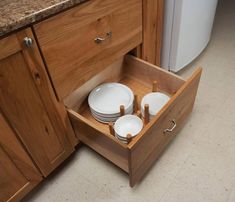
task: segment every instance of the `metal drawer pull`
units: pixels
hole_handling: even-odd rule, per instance
[[[173,124],[172,128],[168,129],[166,129],[165,128],[164,133],[168,133],[169,131],[169,133],[173,132],[173,131],[176,127],[177,125],[175,119],[174,119],[171,121]]]
[[[112,32],[111,31],[106,33],[106,37],[103,38],[99,37],[98,37],[94,39],[95,43],[99,44],[106,40],[107,39],[112,37]]]

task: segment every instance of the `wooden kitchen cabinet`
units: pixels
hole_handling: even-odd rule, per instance
[[[63,105],[57,101],[47,75],[37,47],[36,42],[30,29],[27,29],[0,40],[0,108],[5,117],[6,117],[29,153],[44,176],[46,176],[73,152],[76,140]]]
[[[19,201],[22,197],[39,183],[42,179],[41,175],[34,165],[33,163],[17,138],[15,134],[10,127],[6,121],[0,112],[0,201]]]
[[[128,0],[91,0],[41,21],[24,30],[13,34],[0,40],[0,109],[35,164],[45,177],[73,152],[75,145],[80,141],[100,154],[129,174],[131,187],[138,183],[182,127],[188,116],[192,111],[202,70],[199,68],[187,81],[154,65],[160,63],[160,55],[163,0]],[[108,125],[97,122],[91,115],[87,101],[88,96],[90,91],[103,82],[119,82],[129,86],[138,98],[138,106],[144,95],[151,92],[153,81],[157,81],[158,90],[171,96],[170,100],[163,108],[143,129],[140,134],[127,144],[122,143],[110,133]],[[137,47],[141,47],[140,54],[144,60],[128,55],[130,51],[136,50]],[[10,162],[1,144],[0,150],[3,160]],[[19,187],[26,182],[24,178],[19,176]],[[12,183],[13,177],[9,174],[8,183]],[[11,165],[12,170],[18,170]]]
[[[79,140],[106,158],[130,175],[130,185],[133,186],[138,183],[182,127],[186,119],[191,112],[193,107],[201,74],[200,68],[195,72],[189,80],[185,80],[154,65],[129,55],[127,53],[143,43],[143,53],[146,60],[156,63],[156,58],[151,50],[150,45],[155,50],[157,45],[151,45],[157,41],[157,37],[148,38],[143,32],[155,33],[156,27],[152,27],[153,18],[157,18],[157,14],[153,13],[156,6],[162,7],[162,1],[152,2],[154,1],[131,0],[127,1],[121,0],[115,0],[111,1],[107,0],[91,0],[77,8],[72,9],[34,25],[33,29],[37,37],[39,46],[45,59],[45,64],[47,65],[52,82],[60,100],[64,100],[63,101],[68,110],[69,116],[76,134]],[[87,100],[90,91],[100,84],[106,82],[119,82],[127,85],[138,97],[139,102],[144,95],[151,92],[152,84],[156,79],[158,86],[158,90],[170,95],[171,99],[168,103],[155,118],[146,125],[139,135],[138,135],[127,145],[122,143],[110,133],[108,125],[100,123],[93,118],[88,105]],[[152,16],[146,17],[142,20],[143,12],[151,11]],[[105,36],[109,31],[113,32],[111,36]],[[98,44],[96,40],[98,38],[103,38]],[[149,19],[151,19],[150,23],[146,25]],[[168,128],[169,132],[165,132]]]

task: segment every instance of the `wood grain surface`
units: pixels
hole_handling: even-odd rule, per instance
[[[191,112],[193,107],[197,91],[202,70],[200,67],[184,84],[171,99],[162,109],[158,114],[142,131],[133,141],[129,146],[130,151],[129,155],[130,182],[130,186],[134,186],[144,175],[148,171],[152,165],[164,150],[171,140],[172,140],[182,127],[186,119]],[[164,130],[173,127],[173,120],[176,122],[177,126],[172,132],[164,133]]]
[[[116,60],[137,46],[142,42],[142,0],[92,0],[79,6],[55,16],[34,26],[35,32],[49,71],[58,96],[62,99],[69,95],[76,89],[111,64]],[[98,44],[93,40],[98,37],[107,38],[102,42]],[[107,32],[112,32],[112,37],[107,37]]]
[[[68,128],[65,122],[64,116],[67,115],[64,106],[60,111],[64,110],[64,114],[60,113],[56,106],[56,99],[45,72],[36,44],[30,29],[22,31],[10,36],[14,45],[18,40],[18,44],[16,47],[17,51],[8,51],[12,49],[3,48],[0,52],[5,51],[7,52],[3,54],[8,56],[0,60],[0,107],[3,114],[7,118],[26,148],[37,164],[44,176],[46,176],[71,154],[74,149],[69,140],[69,132],[67,132]],[[31,37],[35,42],[29,47],[24,46],[23,40],[26,36]],[[11,48],[11,40],[4,38],[0,41],[2,42],[1,45],[10,46]],[[4,43],[3,40],[8,40],[8,43]]]
[[[158,66],[160,66],[161,54],[162,43],[160,42],[162,41],[163,23],[164,1],[162,0],[144,0],[143,3],[143,38],[142,53],[140,57],[144,60],[149,62]]]
[[[10,127],[0,112],[0,171],[1,169],[0,176],[0,201],[19,201],[22,197],[39,183],[42,179],[41,175],[34,165],[27,153],[23,148],[22,144],[18,140],[15,133]]]

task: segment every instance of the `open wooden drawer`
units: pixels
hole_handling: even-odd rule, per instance
[[[192,110],[194,103],[201,74],[201,67],[186,81],[179,77],[173,74],[155,66],[132,56],[127,55],[114,63],[85,83],[64,100],[66,106],[67,106],[69,115],[77,137],[84,143],[128,173],[130,177],[130,186],[134,186],[143,176],[159,156],[164,149],[177,133],[182,126],[185,120]],[[172,96],[170,100],[155,117],[143,129],[140,134],[135,137],[128,145],[124,144],[109,133],[108,125],[97,122],[91,115],[89,109],[87,102],[87,96],[92,89],[101,83],[106,82],[119,82],[129,86],[138,97],[139,103],[143,96],[152,91],[152,83],[155,79],[158,83],[158,89]],[[164,131],[167,129],[172,129],[175,124],[174,130]]]

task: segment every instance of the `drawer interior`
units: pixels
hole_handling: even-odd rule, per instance
[[[118,82],[127,85],[134,93],[138,98],[138,105],[140,110],[140,104],[142,97],[148,93],[152,92],[152,87],[153,81],[157,81],[157,87],[158,91],[163,92],[171,96],[175,94],[185,82],[184,80],[153,65],[152,66],[148,63],[143,62],[143,61],[132,56],[127,55],[118,60],[90,80],[86,82],[83,86],[79,88],[75,91],[68,97],[64,101],[65,104],[73,113],[83,117],[90,126],[94,126],[99,129],[102,133],[106,135],[111,139],[115,139],[115,143],[123,145],[126,149],[127,146],[119,141],[109,133],[109,129],[108,124],[101,123],[94,119],[90,112],[87,100],[90,91],[97,86],[102,83],[107,82]],[[138,137],[137,135],[133,140]],[[149,124],[151,124],[151,120]]]

